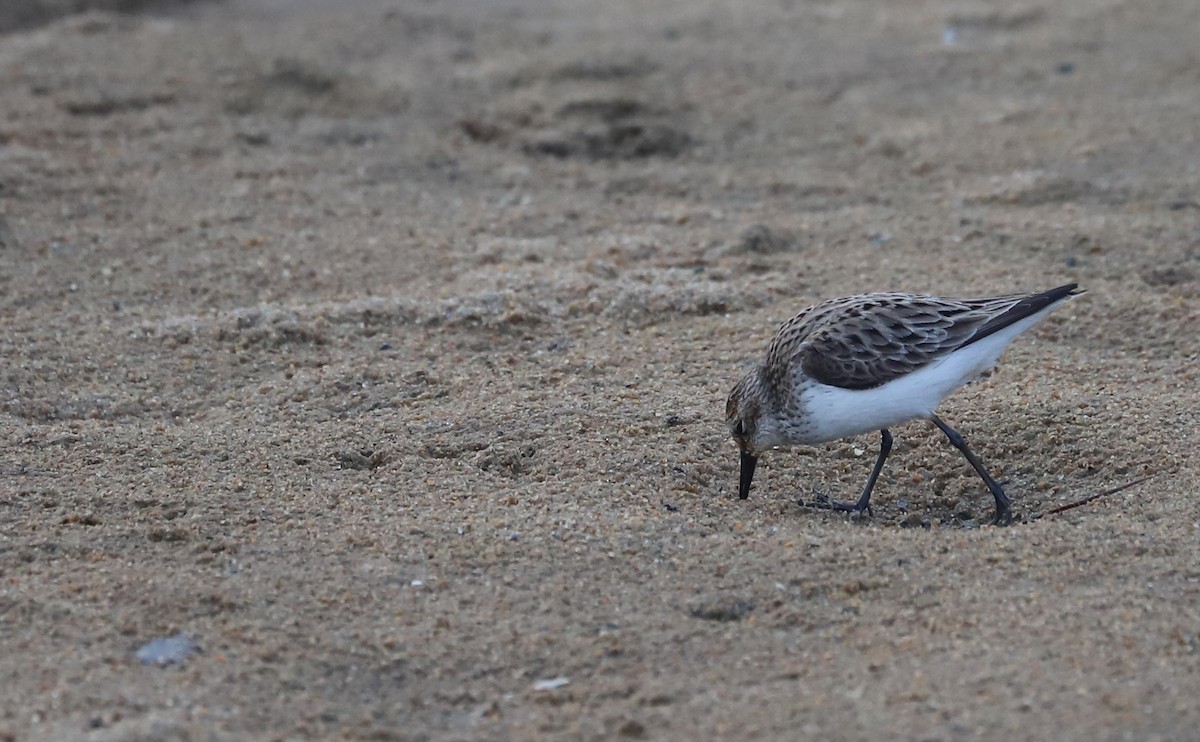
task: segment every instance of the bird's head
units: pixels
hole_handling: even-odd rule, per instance
[[[758,387],[757,380],[757,372],[752,372],[737,383],[729,395],[726,406],[726,422],[732,436],[740,451],[739,498],[747,499],[757,463],[757,449],[755,442],[758,435],[762,407],[755,393]]]

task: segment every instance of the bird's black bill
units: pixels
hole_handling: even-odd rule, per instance
[[[741,456],[739,492],[740,499],[747,499],[757,463],[757,457],[751,454],[742,452]]]

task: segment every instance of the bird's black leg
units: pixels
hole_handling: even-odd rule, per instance
[[[947,437],[950,443],[961,452],[983,480],[995,499],[995,515],[991,522],[994,525],[1009,525],[1012,521],[1010,502],[1003,489],[989,474],[977,456],[971,451],[962,435],[952,428],[936,415],[932,415],[930,419]]]
[[[876,462],[858,501],[854,503],[845,503],[828,500],[818,503],[817,506],[843,511],[856,512],[864,512],[869,516],[873,515],[869,505],[870,496],[892,446],[893,438],[888,429],[882,429],[880,449]]]

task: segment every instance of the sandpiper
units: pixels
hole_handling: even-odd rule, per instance
[[[799,444],[812,445],[877,430],[881,433],[880,451],[860,497],[853,503],[825,501],[823,507],[870,514],[870,495],[893,443],[889,427],[914,419],[932,420],[979,474],[995,499],[994,525],[1011,523],[1011,504],[1001,485],[994,480],[960,434],[936,415],[936,408],[946,396],[991,369],[1009,343],[1071,297],[1082,293],[1074,283],[1042,292],[975,299],[954,299],[907,293],[870,293],[827,301],[807,308],[780,326],[762,362],[735,385],[726,404],[726,421],[741,453],[739,497],[748,497],[759,454],[768,449]]]

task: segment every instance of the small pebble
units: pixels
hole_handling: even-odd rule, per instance
[[[154,664],[160,666],[183,663],[193,654],[201,650],[194,639],[186,633],[182,632],[174,636],[156,638],[139,648],[136,653],[137,659],[144,665]]]
[[[557,689],[566,685],[570,682],[568,678],[563,676],[559,676],[554,678],[542,679],[535,682],[532,687],[534,691],[548,691]]]

